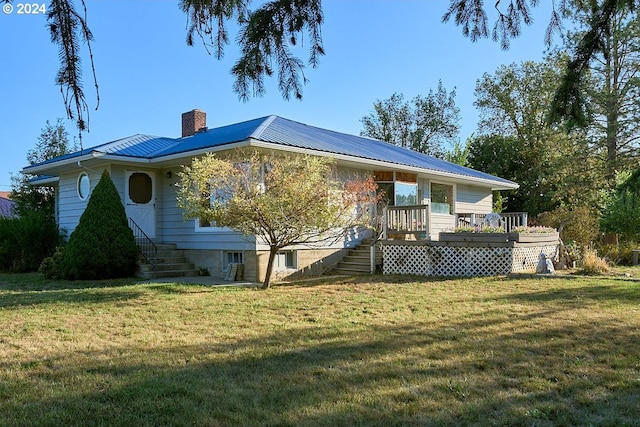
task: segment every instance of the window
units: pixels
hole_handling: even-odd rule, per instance
[[[295,269],[295,251],[279,251],[276,255],[274,262],[274,267],[277,269]]]
[[[137,204],[146,204],[151,201],[153,194],[153,185],[151,177],[148,174],[136,172],[130,175],[128,185],[129,197],[131,201]]]
[[[454,211],[453,204],[453,186],[444,184],[435,183],[431,183],[431,212],[434,214],[443,214],[452,215]]]
[[[79,175],[77,182],[77,191],[78,195],[81,200],[87,200],[91,190],[90,185],[90,179],[87,173],[84,172]]]
[[[377,182],[378,188],[378,193],[382,195],[382,201],[385,205],[392,206],[394,205],[394,183],[389,183]]]
[[[405,183],[399,182],[395,182],[395,206],[408,206],[417,204],[417,184]]]
[[[231,194],[230,190],[226,190],[218,188],[214,191],[209,190],[209,192],[205,193],[203,192],[202,196],[206,196],[206,200],[203,202],[205,206],[213,206],[215,202],[220,204],[225,203],[231,198]],[[219,228],[214,221],[211,221],[197,217],[196,222],[195,232],[210,232],[218,230]]]
[[[243,253],[241,252],[226,252],[226,258],[227,264],[234,263],[243,263]]]
[[[225,256],[224,271],[228,271],[230,263],[231,264],[243,264],[243,252],[225,252]]]
[[[386,206],[405,206],[416,205],[418,202],[418,194],[417,175],[411,173],[387,171],[374,171],[374,178],[378,187],[378,192],[383,194],[382,201]]]

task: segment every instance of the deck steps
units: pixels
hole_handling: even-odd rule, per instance
[[[175,244],[166,244],[156,244],[157,250],[156,254],[152,256],[149,262],[140,262],[140,275],[145,278],[150,279],[172,277],[187,277],[198,276],[199,272],[191,262],[186,257],[183,250],[177,248]]]
[[[332,271],[333,274],[348,275],[362,275],[371,274],[371,268],[370,263],[371,255],[370,250],[373,243],[372,239],[364,239],[359,245],[354,248],[349,250],[347,255],[342,259]]]

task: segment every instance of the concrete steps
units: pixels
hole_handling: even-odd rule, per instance
[[[157,252],[154,256],[152,256],[150,262],[140,263],[140,275],[145,278],[152,279],[156,278],[177,277],[187,277],[198,276],[199,272],[195,267],[185,256],[183,250],[178,250],[174,244],[156,244]]]

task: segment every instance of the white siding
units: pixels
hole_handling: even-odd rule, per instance
[[[455,227],[455,216],[451,215],[437,214],[431,214],[430,219],[430,240],[439,240],[439,232],[450,230]]]
[[[455,208],[457,213],[490,213],[492,210],[492,193],[490,189],[486,188],[461,184],[456,186],[456,204]]]
[[[246,250],[255,250],[256,245],[254,239],[242,236],[242,234],[231,230],[217,228],[210,232],[196,232],[196,220],[183,218],[182,212],[177,206],[176,198],[177,190],[176,184],[178,180],[177,173],[181,171],[180,165],[159,170],[157,174],[157,206],[156,211],[158,240],[168,243],[175,243],[180,249],[219,249],[239,251]],[[166,176],[171,170],[171,178]]]
[[[101,172],[78,168],[66,174],[61,174],[59,181],[58,192],[58,224],[61,229],[66,231],[67,239],[75,229],[83,212],[89,200],[81,200],[78,194],[77,187],[78,178],[81,173],[87,173],[90,179],[90,190],[92,191],[98,183],[101,177]]]

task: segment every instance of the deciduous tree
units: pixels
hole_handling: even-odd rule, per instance
[[[607,198],[606,205],[601,220],[601,227],[603,231],[622,234],[623,238],[637,241],[640,236],[640,169],[636,169],[633,173],[623,173],[618,176],[619,184],[614,192],[610,192]]]
[[[527,211],[533,216],[545,211],[549,211],[562,204],[588,203],[594,200],[600,183],[598,179],[598,152],[592,149],[584,133],[576,131],[568,133],[565,127],[552,125],[547,119],[562,68],[562,57],[550,56],[544,63],[528,62],[500,67],[492,76],[486,72],[476,85],[476,106],[481,110],[478,135],[470,146],[469,161],[472,167],[516,181],[520,184],[520,188],[509,194],[506,203],[509,210]]]
[[[430,90],[427,96],[418,95],[410,101],[405,102],[403,94],[395,93],[389,98],[384,100],[377,100],[374,104],[374,111],[361,119],[364,128],[360,135],[384,141],[419,152],[441,158],[445,156],[444,144],[453,143],[459,132],[459,123],[460,119],[459,110],[455,104],[455,88],[449,93],[440,82],[436,91]]]
[[[227,160],[210,154],[194,159],[190,166],[185,166],[179,176],[178,206],[184,208],[184,218],[198,218],[212,222],[219,226],[229,227],[247,236],[255,237],[257,242],[269,246],[269,258],[263,285],[264,289],[269,288],[275,258],[278,251],[291,245],[315,245],[344,236],[356,227],[368,224],[371,219],[372,210],[377,200],[375,183],[372,178],[354,178],[345,181],[338,179],[334,164],[328,159],[315,156],[280,156],[254,153],[245,156],[239,155]]]

